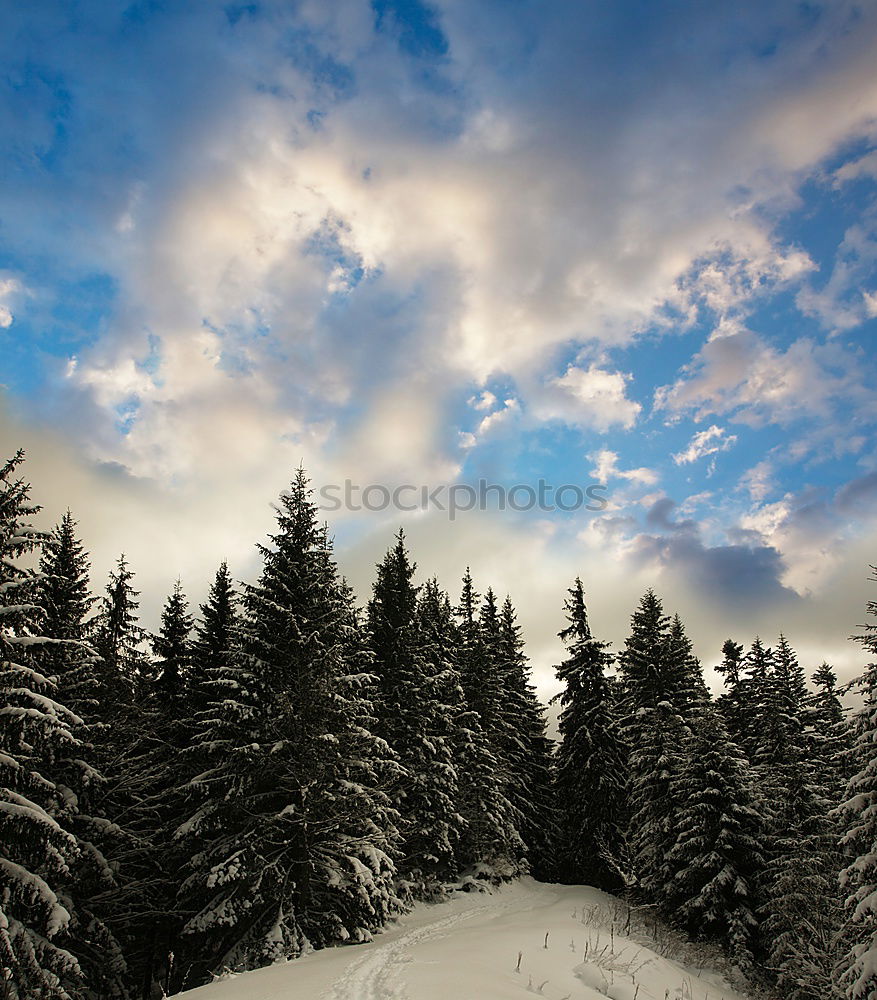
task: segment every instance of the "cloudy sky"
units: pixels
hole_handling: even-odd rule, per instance
[[[176,576],[196,601],[222,557],[242,579],[258,571],[254,545],[271,526],[271,503],[302,461],[317,486],[343,484],[605,484],[605,511],[468,511],[338,511],[329,515],[342,567],[365,600],[375,563],[403,523],[420,566],[454,592],[464,568],[516,601],[543,693],[550,693],[565,589],[577,573],[584,579],[596,632],[620,645],[636,599],[651,584],[684,619],[706,664],[716,663],[723,638],[787,633],[809,670],[826,657],[848,678],[864,661],[849,637],[874,594],[867,565],[877,560],[877,5],[872,1],[734,3],[544,0],[266,0],[254,3],[50,1],[6,6],[2,36],[0,232],[0,446],[7,455],[20,444],[47,524],[73,508],[101,583],[119,551],[129,554],[150,626]]]

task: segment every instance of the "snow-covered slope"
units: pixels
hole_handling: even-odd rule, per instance
[[[628,925],[626,906],[590,887],[549,885],[525,879],[492,893],[459,893],[449,902],[433,906],[421,905],[368,945],[322,950],[292,962],[222,980],[184,994],[192,1000],[524,1000],[533,994],[555,1000],[598,1000],[606,996],[622,1000],[741,1000],[719,975],[684,965],[673,956],[674,946],[658,927],[655,941],[641,922],[637,928]]]

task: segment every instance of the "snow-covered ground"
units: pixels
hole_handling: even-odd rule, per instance
[[[742,1000],[719,974],[683,964],[674,955],[674,945],[659,927],[654,938],[646,926],[628,927],[625,905],[590,887],[549,885],[525,879],[491,893],[458,893],[447,903],[419,906],[369,944],[327,949],[284,964],[225,979],[185,994],[192,1000],[523,1000],[534,995],[556,1000],[598,1000],[602,997],[630,1000]]]

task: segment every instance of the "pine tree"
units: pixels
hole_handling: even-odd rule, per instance
[[[767,945],[767,965],[773,972],[784,995],[797,1000],[815,1000],[832,994],[832,973],[838,959],[838,931],[843,917],[836,875],[841,862],[837,844],[840,832],[830,809],[837,804],[830,771],[839,764],[824,755],[836,749],[815,736],[815,730],[808,729],[810,698],[796,657],[785,636],[780,636],[764,686],[765,700],[759,712],[763,722],[754,762],[765,804],[767,865],[764,878],[764,938]]]
[[[210,800],[180,829],[180,836],[196,836],[199,849],[183,889],[202,904],[184,929],[206,956],[211,970],[253,968],[339,941],[366,939],[400,907],[394,891],[395,815],[383,790],[391,765],[386,744],[372,735],[373,720],[367,695],[373,682],[370,659],[360,640],[349,590],[338,578],[325,525],[320,527],[305,473],[299,470],[288,494],[282,495],[271,545],[259,547],[265,563],[259,581],[244,592],[240,652],[233,656],[238,669],[223,680],[232,697],[216,705],[218,735],[230,749],[226,760],[202,780]]]
[[[391,790],[391,802],[400,815],[401,841],[399,871],[416,895],[429,898],[440,892],[442,884],[456,875],[456,847],[463,824],[457,809],[458,781],[451,737],[457,706],[447,703],[447,667],[434,643],[441,640],[427,622],[436,623],[440,610],[435,592],[429,594],[429,607],[417,602],[420,589],[412,584],[415,566],[410,560],[401,529],[394,545],[377,568],[377,577],[368,611],[370,642],[375,658],[373,668],[379,679],[376,692],[377,731],[398,755],[401,768]]]
[[[688,714],[710,701],[710,695],[704,679],[702,666],[694,654],[692,643],[687,634],[679,614],[675,614],[671,622],[667,638],[667,661],[670,666],[670,677],[678,677],[678,693],[675,699],[676,703]]]
[[[202,851],[214,845],[215,836],[239,819],[233,794],[236,770],[228,764],[247,742],[255,708],[248,692],[254,687],[253,678],[239,654],[239,600],[226,562],[221,562],[204,603],[200,607],[200,620],[196,623],[191,648],[191,679],[187,689],[188,719],[183,721],[188,735],[180,764],[182,772],[180,813],[182,818],[173,836],[182,857],[177,905],[190,930],[178,941],[177,974],[181,989],[195,987],[209,978],[213,954],[205,954],[198,935],[191,933],[191,920],[212,900],[213,888],[200,886]],[[233,835],[227,842],[230,851],[234,840]]]
[[[30,523],[39,509],[29,499],[30,485],[14,476],[24,457],[21,451],[0,467],[0,719],[0,951],[4,996],[13,1000],[75,996],[83,987],[82,968],[66,946],[65,936],[71,928],[74,903],[67,891],[79,852],[75,838],[54,817],[67,810],[54,768],[56,759],[69,760],[76,741],[77,716],[55,699],[56,685],[39,670],[35,652],[50,642],[41,632],[38,575],[26,565],[27,556],[37,551],[46,537]]]
[[[189,744],[195,743],[194,734],[204,722],[200,715],[213,704],[216,685],[222,685],[222,677],[230,665],[231,655],[237,640],[237,596],[227,563],[223,561],[218,568],[204,604],[200,605],[200,621],[196,623],[190,651],[191,659],[191,677],[187,689],[189,706],[188,715],[191,721]]]
[[[521,817],[520,834],[527,848],[527,858],[532,874],[543,879],[553,874],[553,836],[558,820],[553,793],[553,770],[554,744],[547,736],[546,713],[531,682],[527,656],[524,652],[524,643],[511,599],[507,594],[500,612],[500,648],[506,676],[503,710],[509,731],[514,734],[510,757],[512,780],[508,795]]]
[[[845,826],[843,845],[852,862],[841,872],[841,883],[847,893],[846,906],[852,943],[840,966],[839,983],[851,1000],[873,997],[877,987],[877,755],[874,748],[877,743],[877,623],[870,622],[863,626],[863,633],[854,637],[875,660],[868,664],[860,681],[864,704],[855,717],[856,748],[862,762],[861,770],[849,781],[840,814]],[[877,601],[868,601],[867,609],[869,616],[877,617]],[[872,567],[872,580],[877,581],[877,567]]]
[[[102,667],[100,679],[102,718],[115,722],[120,705],[130,705],[143,678],[149,671],[143,648],[145,633],[138,623],[139,593],[132,586],[133,574],[123,553],[119,558],[115,571],[110,572],[105,594],[99,603],[97,613],[91,623],[91,640],[100,657]]]
[[[50,672],[57,675],[58,690],[67,706],[82,718],[90,718],[98,708],[99,697],[96,653],[87,643],[88,631],[87,619],[96,600],[90,595],[89,578],[90,563],[82,543],[76,535],[76,523],[69,509],[44,541],[40,563],[40,603],[43,609],[42,629],[47,636],[57,641],[41,651],[41,655],[51,666]]]
[[[771,699],[771,679],[774,669],[774,656],[772,648],[766,647],[757,635],[741,664],[741,678],[738,686],[740,711],[739,719],[741,728],[738,737],[739,745],[751,762],[758,757],[764,758],[764,744],[765,732],[771,725],[766,718]]]
[[[828,663],[823,662],[811,676],[815,690],[808,699],[806,709],[806,721],[811,744],[811,758],[815,763],[821,784],[829,791],[829,795],[837,805],[851,775],[852,741],[850,730],[838,691],[836,674]]]
[[[625,883],[624,809],[626,797],[626,751],[622,737],[618,710],[606,672],[613,662],[608,643],[594,639],[588,618],[582,581],[577,577],[564,606],[569,624],[558,635],[567,648],[567,657],[555,670],[564,687],[557,697],[562,707],[559,719],[560,742],[557,754],[556,781],[557,800],[560,813],[560,842],[559,875],[563,882],[590,884],[605,889],[617,889]]]
[[[624,734],[629,747],[629,798],[631,814],[628,840],[633,865],[640,891],[650,900],[658,902],[671,875],[666,857],[675,841],[676,814],[681,805],[676,797],[677,779],[684,764],[689,732],[683,712],[689,711],[691,686],[688,663],[679,644],[671,645],[670,621],[654,591],[648,590],[631,619],[631,633],[619,658],[619,666],[625,694]]]
[[[746,711],[742,661],[744,656],[744,646],[728,638],[722,646],[723,662],[715,667],[716,672],[723,676],[726,691],[718,697],[717,704],[723,716],[731,738],[737,745],[742,745],[746,724]]]
[[[173,590],[169,596],[162,611],[160,633],[152,639],[152,647],[156,660],[152,668],[155,677],[153,690],[157,701],[163,710],[163,717],[166,721],[170,712],[176,721],[185,715],[187,706],[184,691],[188,683],[192,657],[190,636],[193,626],[193,619],[188,610],[188,602],[182,590],[181,582],[177,580]]]
[[[693,723],[682,768],[672,780],[672,799],[678,804],[675,842],[666,860],[673,877],[664,887],[664,908],[692,933],[721,941],[733,961],[745,972],[752,971],[754,934],[757,926],[755,888],[762,864],[761,819],[754,804],[746,759],[729,739],[720,715],[711,707],[704,707]]]
[[[114,936],[121,942],[128,966],[128,985],[131,992],[147,1000],[160,988],[169,986],[168,969],[170,945],[166,935],[173,925],[168,916],[173,889],[165,851],[166,840],[163,830],[172,771],[172,756],[167,739],[171,716],[159,706],[155,685],[156,669],[144,650],[146,635],[138,620],[139,594],[133,587],[134,575],[123,555],[119,558],[91,624],[92,641],[100,657],[100,702],[93,732],[99,766],[105,780],[99,809],[111,821],[99,846],[117,873],[117,884],[107,905],[107,922]]]
[[[660,702],[668,701],[679,707],[687,688],[686,679],[676,658],[669,657],[670,618],[665,614],[661,601],[650,588],[642,598],[631,619],[631,633],[619,658],[620,675],[624,684],[629,713],[633,715],[641,708],[654,709]]]
[[[94,600],[89,594],[89,558],[76,534],[76,523],[69,509],[43,543],[37,599],[43,610],[40,629],[52,642],[36,647],[34,653],[41,672],[51,677],[56,686],[56,698],[70,708],[78,718],[74,731],[78,741],[55,764],[62,782],[56,783],[64,808],[53,816],[76,839],[79,851],[71,872],[71,892],[78,902],[68,929],[70,951],[76,956],[91,995],[108,999],[126,996],[125,984],[126,965],[120,946],[105,922],[117,884],[109,864],[97,844],[104,840],[105,819],[96,808],[105,782],[93,765],[95,754],[89,723],[100,703],[97,655],[87,642],[87,617]]]
[[[469,714],[467,718],[466,752],[461,763],[461,811],[467,824],[460,848],[462,865],[476,876],[495,881],[515,877],[523,871],[526,848],[520,835],[521,816],[506,794],[509,774],[495,728],[501,694],[499,667],[499,620],[494,597],[479,616],[478,599],[470,573],[467,567],[457,614],[457,660]]]

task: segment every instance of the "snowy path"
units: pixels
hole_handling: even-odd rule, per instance
[[[459,894],[445,905],[420,906],[369,945],[321,950],[297,961],[230,978],[185,995],[193,1000],[527,1000],[535,995],[551,1000],[666,1000],[742,1000],[719,976],[689,968],[650,949],[644,939],[625,938],[620,925],[612,926],[613,899],[590,887],[545,885],[528,879],[493,894]]]
[[[402,983],[402,973],[406,965],[414,961],[413,950],[415,946],[446,936],[461,924],[477,915],[477,910],[453,914],[419,929],[407,932],[392,943],[378,944],[352,965],[345,975],[324,994],[325,1000],[408,1000],[408,994]]]

